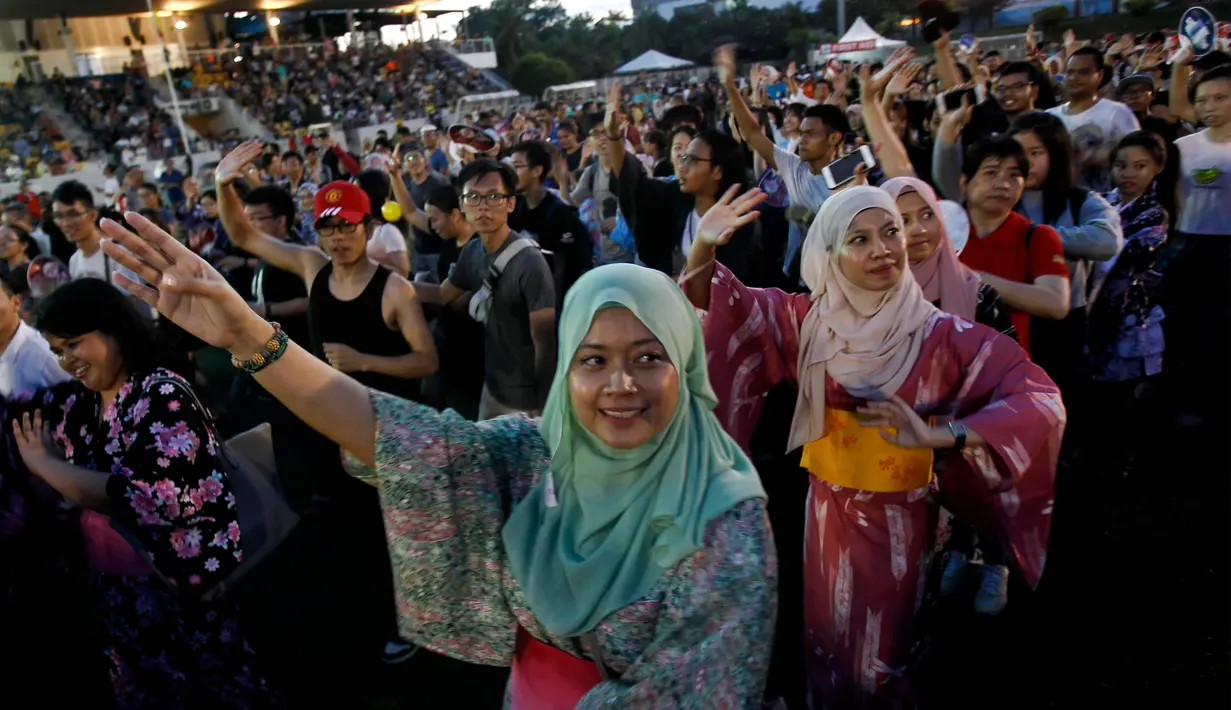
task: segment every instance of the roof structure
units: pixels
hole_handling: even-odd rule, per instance
[[[664,54],[656,50],[650,50],[614,70],[613,74],[621,74],[667,70],[693,66],[694,62]]]
[[[878,33],[868,25],[864,18],[860,16],[855,20],[847,31],[838,42],[838,44],[871,41],[875,41],[877,49],[898,47],[906,45],[905,41],[888,39]]]
[[[298,11],[331,9],[338,10],[352,9],[360,11],[393,8],[419,9],[434,4],[436,0],[311,0],[153,0],[154,10],[184,13],[216,13],[242,11]],[[69,17],[90,17],[112,15],[148,15],[149,10],[144,0],[40,0],[36,2],[0,2],[0,19],[27,19],[54,18],[64,14]]]

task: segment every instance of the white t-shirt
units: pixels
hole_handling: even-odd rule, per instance
[[[1135,115],[1126,105],[1109,99],[1100,99],[1088,109],[1080,113],[1069,113],[1069,102],[1047,110],[1051,114],[1061,119],[1071,136],[1076,162],[1085,186],[1097,192],[1104,193],[1111,189],[1109,167],[1092,173],[1080,169],[1084,156],[1105,148],[1110,150],[1127,134],[1140,129],[1140,125]]]
[[[103,279],[114,285],[113,274],[121,273],[140,284],[141,280],[135,273],[111,259],[100,248],[92,255],[87,258],[80,249],[74,252],[71,257],[68,265],[71,278],[76,279],[89,277]],[[103,242],[110,241],[104,238]]]
[[[796,154],[775,145],[774,157],[778,173],[787,189],[791,204],[795,206],[802,206],[814,215],[818,213],[823,202],[833,193],[826,185],[822,174],[812,174],[809,164],[805,162]]]
[[[0,355],[0,397],[6,400],[27,400],[36,389],[67,381],[70,377],[59,365],[57,359],[40,333],[23,323],[19,323],[16,333],[7,347]]]
[[[1182,202],[1177,206],[1179,214],[1176,227],[1178,231],[1195,234],[1231,235],[1231,188],[1231,142],[1216,143],[1208,138],[1208,131],[1203,131],[1177,139],[1175,144],[1180,154],[1179,189]]]
[[[367,243],[366,250],[367,256],[374,260],[379,261],[389,254],[401,251],[407,251],[407,245],[404,237],[395,225],[388,223],[378,225]]]

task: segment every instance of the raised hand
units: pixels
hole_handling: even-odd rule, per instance
[[[969,122],[973,108],[968,98],[963,96],[962,106],[952,110],[945,108],[942,113],[940,125],[938,133],[941,138],[947,142],[956,142],[962,131]],[[970,84],[962,84],[947,92],[946,94],[967,89]]]
[[[32,473],[39,474],[41,464],[51,459],[59,459],[55,446],[50,441],[50,435],[42,420],[41,410],[36,410],[32,416],[28,411],[19,419],[14,419],[12,423],[13,437],[23,461]]]
[[[736,76],[735,49],[735,44],[724,44],[715,49],[712,55],[712,63],[719,71],[719,76],[721,83],[725,86],[733,84]]]
[[[759,217],[760,213],[753,209],[767,198],[766,194],[758,188],[754,188],[736,198],[740,186],[732,185],[718,202],[705,213],[697,227],[696,240],[712,246],[720,246],[728,243],[736,231]]]
[[[1033,23],[1028,26],[1026,37],[1026,46],[1028,54],[1037,51],[1037,42],[1035,36],[1035,27]]]
[[[101,220],[102,231],[114,241],[102,243],[106,254],[134,272],[147,283],[136,283],[119,272],[114,275],[115,282],[185,330],[211,345],[231,351],[243,358],[259,350],[272,333],[270,326],[258,315],[252,311],[244,300],[213,267],[147,219],[129,211],[124,219],[139,232],[134,234],[110,219]]]
[[[895,96],[899,96],[908,92],[914,81],[922,69],[922,65],[916,63],[912,63],[905,66],[892,77],[885,88],[885,93]]]
[[[607,88],[606,103],[606,114],[604,124],[605,131],[609,137],[623,134],[623,128],[620,110],[619,109],[622,96],[622,87],[619,81],[615,81]]]
[[[215,182],[219,185],[225,185],[237,180],[242,180],[251,168],[252,161],[263,152],[263,142],[254,139],[241,143],[223,157],[215,169]]]

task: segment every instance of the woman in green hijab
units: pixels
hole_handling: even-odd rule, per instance
[[[128,215],[139,236],[105,220],[103,228],[116,242],[107,252],[157,288],[116,279],[189,332],[231,353],[292,412],[368,464],[381,492],[403,632],[410,640],[446,655],[475,663],[512,666],[508,706],[514,710],[562,710],[569,708],[759,708],[767,670],[775,610],[777,564],[759,478],[747,458],[716,422],[699,322],[679,288],[658,272],[625,263],[600,267],[580,278],[564,302],[557,371],[542,421],[516,415],[475,423],[364,387],[309,355],[257,316],[210,266],[140,216]]]

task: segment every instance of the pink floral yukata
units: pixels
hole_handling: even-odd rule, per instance
[[[1029,362],[1016,342],[990,329],[938,310],[925,327],[925,337],[916,365],[897,394],[923,416],[959,419],[988,442],[988,446],[945,456],[943,477],[917,489],[898,492],[872,492],[826,483],[824,471],[813,471],[806,513],[805,568],[805,607],[809,697],[812,708],[909,707],[914,703],[904,673],[912,639],[912,626],[935,545],[938,491],[945,505],[966,520],[997,528],[1028,584],[1036,585],[1043,570],[1054,491],[1055,466],[1066,414],[1057,389],[1041,369]],[[710,310],[702,315],[710,377],[720,400],[715,415],[735,440],[747,449],[767,391],[785,377],[795,385],[800,329],[811,303],[810,295],[744,287],[724,266],[717,264],[711,287]],[[829,378],[826,384],[826,407],[850,412],[863,403]]]
[[[576,657],[591,660],[577,638],[556,637],[538,622],[508,566],[500,533],[508,514],[548,470],[549,452],[534,420],[520,414],[474,423],[449,410],[441,414],[428,407],[373,390],[371,396],[377,422],[376,465],[395,580],[401,630],[411,641],[455,659],[489,665],[514,665],[519,627],[537,640]],[[750,498],[709,523],[702,547],[667,571],[646,597],[606,617],[594,631],[606,665],[619,679],[598,683],[571,708],[755,710],[760,707],[768,666],[774,624],[777,564],[763,501]],[[511,706],[512,687],[505,703],[514,710],[558,710],[562,705]]]
[[[106,631],[111,679],[118,708],[261,708],[275,706],[275,698],[254,670],[254,655],[239,631],[237,610],[232,602],[204,603],[195,597],[226,577],[239,563],[243,553],[233,495],[216,458],[217,444],[184,379],[161,368],[152,374],[128,379],[112,404],[100,413],[101,395],[76,386],[58,407],[62,415],[52,436],[70,464],[111,473],[106,492],[113,503],[111,513],[137,529],[160,571],[177,587],[177,595],[155,576],[125,576],[93,571],[96,599]]]

